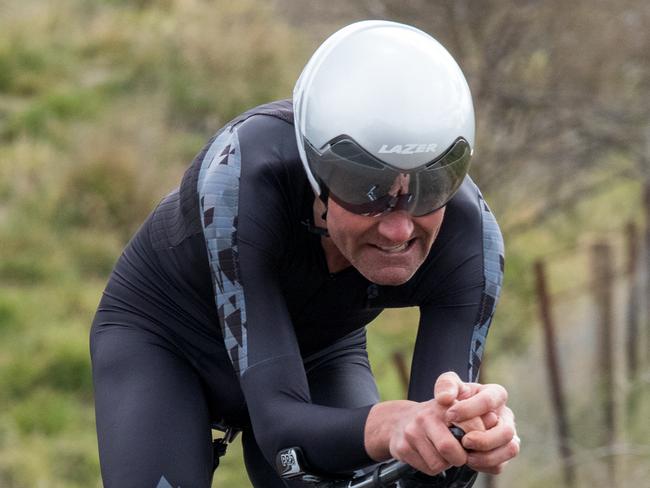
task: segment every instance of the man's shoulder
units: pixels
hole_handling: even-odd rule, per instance
[[[300,170],[301,165],[292,164],[299,162],[293,120],[293,108],[291,100],[280,100],[255,107],[245,112],[226,125],[226,129],[237,134],[237,139],[244,164],[261,169],[270,165],[283,167],[287,164],[291,167],[297,166]]]
[[[468,176],[467,176],[457,192],[447,205],[445,217],[445,224],[451,224],[460,230],[464,229],[467,230],[469,225],[480,225],[482,218],[482,208],[485,203],[482,195],[476,183]]]
[[[498,233],[498,227],[480,190],[473,180],[468,176],[452,199],[447,205],[442,226],[429,254],[421,270],[424,274],[429,273],[438,274],[444,263],[448,263],[452,268],[461,262],[466,262],[470,256],[478,256],[482,255],[485,243],[486,231],[492,232],[493,227]],[[487,220],[494,222],[494,226],[486,225]]]
[[[226,126],[237,126],[249,120],[249,119],[261,116],[266,116],[286,123],[292,126],[294,121],[293,106],[291,99],[284,99],[266,103],[252,108],[244,112],[229,122]]]
[[[260,153],[265,154],[269,157],[276,156],[295,156],[287,153],[297,153],[295,140],[295,133],[293,125],[293,107],[291,99],[285,99],[262,104],[247,110],[229,121],[216,131],[204,147],[198,159],[202,160],[205,153],[209,152],[210,147],[222,140],[231,151],[236,145],[240,152],[244,151],[259,159]]]
[[[211,138],[193,162],[194,172],[198,173],[211,166],[215,158],[219,159],[219,164],[234,161],[243,178],[272,178],[285,173],[293,174],[302,170],[297,148],[293,123],[293,106],[290,98],[260,105],[245,111],[222,126]],[[215,177],[218,172],[211,172],[209,177]]]

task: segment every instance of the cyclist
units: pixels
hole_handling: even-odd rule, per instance
[[[326,40],[310,59],[296,85],[293,99],[265,104],[240,115],[215,134],[188,168],[178,188],[165,196],[121,254],[108,282],[91,328],[91,348],[101,472],[106,487],[210,487],[213,471],[213,447],[210,427],[218,423],[241,429],[245,463],[254,487],[287,486],[271,468],[276,452],[288,446],[301,447],[311,468],[328,473],[347,472],[394,456],[429,474],[463,463],[476,470],[496,472],[519,450],[513,418],[503,387],[476,383],[486,336],[499,294],[503,269],[503,247],[498,225],[478,189],[467,174],[474,143],[474,114],[469,88],[456,62],[436,40],[413,27],[385,21],[365,21],[345,27]],[[420,306],[421,315],[407,400],[380,402],[366,352],[365,327],[386,307]],[[471,425],[461,447],[446,427],[465,421]]]

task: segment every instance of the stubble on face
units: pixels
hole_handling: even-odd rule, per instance
[[[328,205],[327,227],[335,249],[365,277],[373,283],[396,286],[406,283],[420,267],[428,255],[444,218],[444,208],[423,217],[414,217],[403,211],[393,212],[377,217],[360,216],[347,211],[330,199]]]

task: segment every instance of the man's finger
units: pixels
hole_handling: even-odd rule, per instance
[[[486,415],[489,412],[497,410],[505,405],[507,398],[507,392],[501,385],[491,384],[483,387],[480,391],[470,398],[459,401],[448,410],[446,416],[447,422],[460,422],[474,417]]]
[[[454,402],[463,388],[464,383],[455,372],[447,372],[440,375],[436,381],[434,388],[434,397],[441,405],[449,405]]]
[[[499,419],[498,415],[494,412],[488,412],[488,413],[482,416],[481,418],[484,424],[485,428],[486,429],[490,429],[496,426],[499,420]]]
[[[430,475],[435,475],[448,468],[450,465],[437,451],[434,446],[430,441],[427,436],[418,436],[414,438],[411,443],[428,469],[423,471]],[[463,462],[463,465],[466,461],[466,457]]]
[[[455,466],[461,466],[467,462],[467,454],[462,446],[449,430],[447,426],[439,422],[432,422],[423,425],[428,438],[444,461]]]
[[[501,420],[495,426],[485,431],[476,431],[468,432],[464,437],[462,443],[465,448],[474,451],[491,451],[509,443],[514,437],[516,433],[513,423]]]
[[[463,387],[459,394],[457,400],[461,400],[469,398],[477,393],[481,389],[483,385],[476,383],[463,383]]]
[[[480,472],[494,475],[498,475],[502,473],[505,467],[508,463],[510,461],[506,461],[506,462],[500,464],[496,466],[488,468],[483,468],[479,470],[477,468],[477,471],[481,471]]]
[[[520,448],[520,443],[519,439],[516,435],[510,442],[505,445],[491,451],[485,452],[477,451],[473,451],[468,454],[468,459],[467,463],[470,468],[480,471],[493,468],[506,462],[518,455]]]
[[[463,430],[466,434],[470,432],[477,431],[485,431],[487,427],[485,425],[481,417],[476,417],[471,419],[453,424]]]
[[[412,442],[408,435],[392,445],[390,450],[391,454],[394,458],[406,463],[420,471],[430,475],[434,475],[446,469],[450,466],[437,452],[424,436],[421,440],[427,444],[427,449],[422,449],[422,442]],[[422,454],[427,457],[426,461]]]

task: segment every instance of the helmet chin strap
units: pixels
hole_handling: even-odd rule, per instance
[[[311,221],[307,220],[300,222],[307,227],[308,232],[319,235],[325,237],[329,237],[329,234],[327,229],[313,225]]]
[[[322,202],[323,202],[325,209],[321,216],[322,220],[326,220],[327,216],[328,208],[329,188],[321,181],[319,182],[321,190],[319,197]]]
[[[330,192],[328,187],[321,181],[319,181],[321,190],[319,197],[324,204],[326,209],[325,215],[326,215],[329,195]],[[325,217],[322,218],[325,219]]]
[[[308,232],[322,236],[329,237],[328,228],[318,226],[314,224],[314,217],[304,220],[300,223],[307,227]],[[321,214],[321,218],[324,222],[327,217],[327,205],[329,193],[329,189],[321,183],[321,192],[318,198],[322,201],[325,211]],[[314,213],[316,210],[314,208]]]

